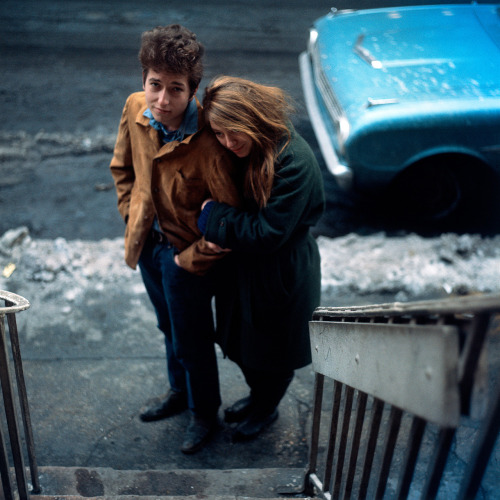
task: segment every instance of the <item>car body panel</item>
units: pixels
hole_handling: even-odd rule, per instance
[[[458,153],[477,158],[494,169],[500,169],[500,22],[498,5],[465,4],[399,7],[331,13],[317,20],[311,31],[311,39],[307,53],[301,55],[300,64],[306,103],[325,161],[334,175],[325,148],[325,139],[336,154],[335,164],[341,165],[344,177],[339,184],[349,187],[354,179],[355,186],[371,189],[389,184],[396,174],[418,160],[435,154]],[[318,136],[318,120],[324,130],[323,138]],[[312,99],[316,99],[316,112],[312,113]]]

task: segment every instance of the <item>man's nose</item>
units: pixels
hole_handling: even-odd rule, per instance
[[[160,103],[164,104],[168,104],[169,101],[168,92],[165,90],[161,92],[158,99]]]

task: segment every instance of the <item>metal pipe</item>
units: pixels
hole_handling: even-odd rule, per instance
[[[21,500],[29,500],[29,493],[26,478],[19,423],[16,402],[14,396],[16,387],[23,421],[24,437],[26,443],[33,487],[32,493],[40,493],[40,487],[35,452],[32,428],[20,350],[18,332],[15,313],[28,309],[30,305],[26,299],[13,293],[0,290],[0,300],[4,300],[5,306],[0,308],[0,379],[10,444],[17,486],[17,497]],[[10,473],[7,452],[1,428],[0,431],[0,468],[4,497],[9,500],[14,498],[10,477]],[[5,322],[5,317],[7,317],[12,355],[16,377],[15,387],[11,377]]]

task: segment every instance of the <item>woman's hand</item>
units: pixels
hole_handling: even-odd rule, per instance
[[[231,249],[225,249],[216,244],[212,242],[206,241],[206,244],[209,249],[216,253],[226,253],[231,252]],[[207,203],[208,203],[215,200],[208,198],[203,202],[201,206],[201,210],[203,210]]]
[[[216,201],[210,198],[208,199],[207,199],[203,202],[201,206],[201,210],[203,210],[206,204],[211,201]]]

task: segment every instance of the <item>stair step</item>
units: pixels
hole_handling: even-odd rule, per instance
[[[202,469],[152,470],[138,470],[128,471],[109,468],[49,467],[39,467],[40,482],[42,490],[40,494],[32,497],[38,500],[59,500],[77,498],[96,498],[110,500],[115,499],[126,500],[139,497],[144,500],[176,497],[219,500],[233,500],[237,497],[254,498],[278,498],[282,494],[293,494],[298,498],[302,489],[304,469],[292,468],[238,469],[224,470]]]
[[[200,497],[196,495],[192,496],[157,496],[121,495],[89,497],[74,495],[59,495],[53,496],[37,495],[30,497],[36,500],[83,500],[81,499],[90,500],[138,500],[136,499],[145,500],[176,500],[180,499],[185,500],[200,500]],[[203,497],[203,500],[242,500],[243,497],[237,496],[208,495]],[[269,498],[269,500],[283,500],[283,497],[277,497],[275,498]],[[245,495],[244,500],[257,500],[253,497],[246,497]]]

